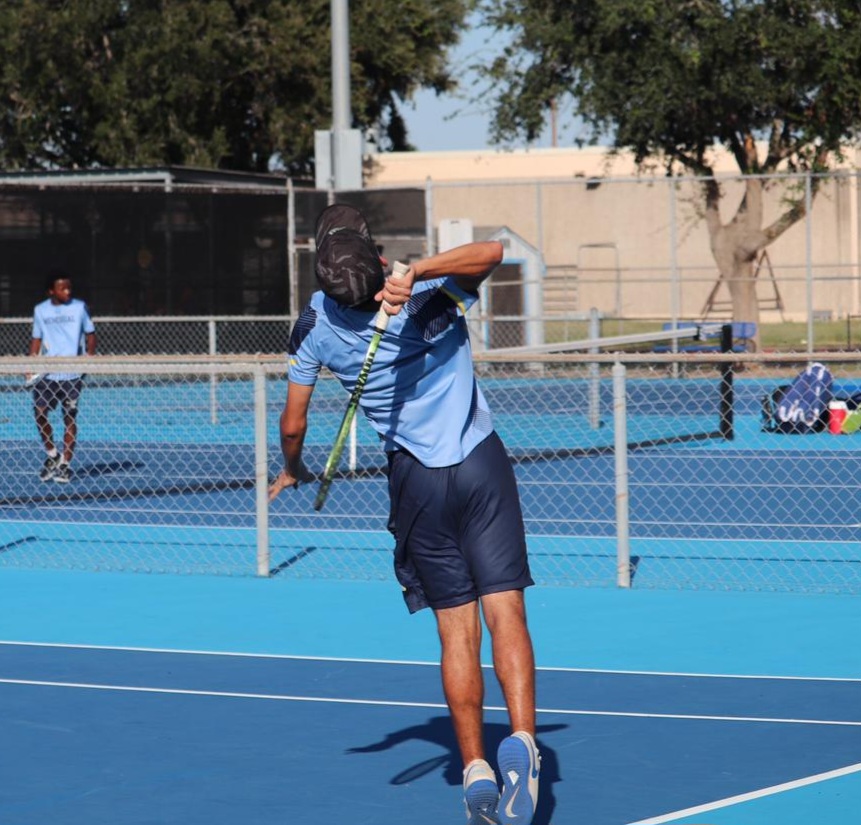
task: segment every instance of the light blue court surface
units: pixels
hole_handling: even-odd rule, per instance
[[[253,825],[331,821],[385,825],[404,820],[432,825],[463,822],[458,760],[439,685],[437,643],[431,614],[408,616],[395,583],[315,581],[2,569],[0,575],[0,809],[4,825],[77,825],[81,823]],[[662,823],[709,825],[795,825],[855,823],[861,806],[861,612],[857,597],[745,593],[591,590],[539,587],[527,594],[539,668],[539,740],[543,753],[542,789],[536,825]],[[499,690],[488,670],[487,716],[490,751],[506,732]]]

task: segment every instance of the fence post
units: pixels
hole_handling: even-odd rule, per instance
[[[812,265],[812,202],[813,198],[811,173],[807,171],[805,178],[805,243],[806,251],[805,256],[806,284],[807,322],[807,352],[812,353],[816,350],[814,341],[815,335],[813,311],[814,303],[814,293]]]
[[[269,577],[270,568],[268,485],[268,458],[266,404],[266,376],[263,365],[258,363],[254,367],[254,432],[255,466],[256,518],[257,562],[257,576]]]
[[[589,378],[588,401],[588,421],[591,429],[597,429],[601,427],[600,394],[600,364],[590,361],[588,367]],[[597,340],[600,336],[601,329],[600,314],[596,307],[590,309],[589,318],[588,339]],[[601,349],[597,346],[589,348],[589,353],[598,353]]]
[[[614,406],[614,438],[615,484],[617,537],[617,586],[623,588],[631,588],[631,570],[628,478],[626,391],[626,369],[624,364],[618,362],[612,367]]]
[[[218,379],[216,374],[213,370],[210,375],[210,420],[213,425],[218,424],[218,414],[217,393]],[[210,356],[215,356],[217,353],[217,341],[216,322],[214,318],[210,318],[208,322],[208,347]]]
[[[292,177],[288,177],[287,184],[287,278],[289,310],[292,315],[296,315],[300,312],[299,301],[299,289],[298,282],[299,278],[297,257],[296,226],[295,193]]]
[[[429,257],[435,254],[434,232],[433,183],[431,178],[427,177],[425,183],[425,235],[426,255]]]

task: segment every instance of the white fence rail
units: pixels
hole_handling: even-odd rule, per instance
[[[96,326],[100,355],[200,355],[273,354],[286,352],[293,318],[287,315],[253,316],[97,316],[93,319]],[[32,318],[0,318],[0,356],[27,353],[32,329]]]

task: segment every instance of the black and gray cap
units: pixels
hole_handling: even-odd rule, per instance
[[[317,220],[315,233],[316,249],[315,272],[320,287],[325,294],[343,306],[354,307],[366,303],[383,287],[384,281],[383,265],[366,220],[359,210],[346,204],[335,204],[322,211]]]

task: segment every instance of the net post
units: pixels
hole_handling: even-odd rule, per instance
[[[268,577],[270,568],[269,525],[268,481],[268,454],[266,410],[266,376],[263,364],[255,364],[253,373],[254,387],[254,429],[255,465],[256,521],[257,563],[257,576]]]
[[[719,432],[724,439],[730,441],[734,439],[734,417],[733,413],[734,401],[734,371],[732,362],[721,363],[720,374],[720,389]],[[724,324],[721,328],[721,353],[729,353],[733,352],[733,324]]]
[[[612,368],[614,409],[614,446],[617,543],[617,586],[621,588],[631,588],[631,578],[628,475],[626,389],[626,366],[617,361]]]

